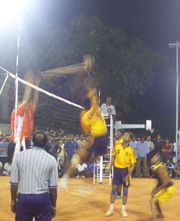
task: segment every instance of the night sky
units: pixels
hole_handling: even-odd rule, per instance
[[[24,15],[24,28],[31,30],[31,29],[38,34],[43,35],[43,29],[50,29],[60,23],[66,25],[75,17],[82,15],[94,15],[100,18],[104,24],[112,27],[121,28],[125,30],[131,38],[139,38],[149,47],[153,49],[153,51],[159,52],[168,57],[168,69],[172,68],[172,74],[166,73],[160,73],[154,81],[153,85],[148,89],[144,95],[134,100],[134,114],[130,120],[137,123],[149,117],[154,121],[154,127],[165,136],[172,136],[175,132],[175,75],[174,71],[175,67],[175,50],[168,48],[168,43],[180,40],[180,0],[38,0],[40,1],[31,0],[31,4],[25,12]],[[146,113],[139,113],[139,110],[148,99],[150,106],[147,105]],[[157,120],[158,116],[163,119],[158,122]],[[154,119],[152,119],[152,112],[154,112]],[[29,31],[29,35],[33,35],[33,33]],[[161,122],[164,122],[164,126]]]
[[[96,15],[106,24],[113,27],[124,29],[131,38],[140,38],[146,45],[152,49],[168,56],[169,64],[169,68],[172,68],[172,74],[162,73],[155,79],[154,83],[142,97],[138,97],[134,104],[134,114],[130,120],[134,123],[141,122],[149,116],[153,121],[156,132],[161,132],[164,136],[173,137],[175,130],[175,75],[173,71],[175,67],[175,50],[169,49],[168,44],[169,42],[173,42],[180,39],[180,0],[102,0],[63,0],[59,1],[54,1],[54,4],[49,5],[49,3],[45,4],[43,10],[49,10],[49,16],[51,24],[61,22],[65,24],[71,21],[76,16],[81,14],[86,15]],[[151,105],[146,107],[146,113],[139,113],[139,109],[144,106],[144,102],[148,100]],[[152,113],[154,112],[154,118],[153,120]],[[157,117],[161,120],[158,122]]]

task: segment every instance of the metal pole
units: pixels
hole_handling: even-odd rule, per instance
[[[13,162],[17,154],[20,150],[20,142],[17,142],[17,136],[19,141],[20,139],[20,135],[17,131],[16,124],[17,126],[17,116],[16,112],[17,114],[18,102],[18,80],[19,64],[19,54],[20,44],[20,40],[21,26],[20,17],[19,15],[18,20],[17,41],[17,48],[16,61],[16,65],[15,82],[15,99],[14,116],[14,137],[16,141],[15,152],[14,150],[13,160]]]
[[[178,117],[179,119],[178,115],[179,111],[178,112],[179,108],[179,69],[178,54],[178,49],[179,49],[178,45],[178,41],[176,41],[176,158],[177,160],[178,146],[178,127],[179,129],[178,124]]]
[[[21,26],[20,21],[19,19],[18,26],[18,32],[17,43],[17,47],[16,62],[16,71],[15,76],[16,74],[15,83],[15,114],[17,109],[18,103],[18,79],[19,63],[19,57],[20,41],[20,36]]]
[[[114,137],[114,133],[113,135],[114,131],[113,132],[114,128],[114,125],[112,113],[110,113],[110,150],[109,148],[110,152],[110,163],[111,165],[112,155],[113,145]],[[109,183],[111,186],[111,180],[112,174],[110,174],[114,172],[112,170],[109,175]]]
[[[171,48],[176,48],[176,138],[175,136],[176,142],[176,160],[178,156],[178,144],[179,146],[178,142],[179,144],[178,140],[178,136],[179,122],[178,123],[179,119],[179,60],[178,56],[180,55],[178,55],[180,44],[177,40],[175,43],[170,43],[169,46]]]

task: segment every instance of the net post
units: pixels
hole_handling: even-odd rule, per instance
[[[103,156],[100,156],[99,169],[100,170],[99,183],[102,184],[103,182]]]
[[[112,159],[112,154],[113,144],[114,130],[114,125],[112,113],[110,113],[110,166],[112,162],[111,163]],[[112,177],[112,173],[114,172],[110,171],[109,178],[109,185],[111,185]]]

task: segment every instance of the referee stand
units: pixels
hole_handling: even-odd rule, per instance
[[[103,178],[108,178],[109,180],[109,184],[111,184],[112,177],[112,173],[110,172],[109,174],[109,167],[107,172],[106,170],[106,166],[110,167],[112,157],[112,153],[114,140],[114,123],[113,116],[110,112],[110,115],[103,117],[109,117],[110,121],[110,122],[107,126],[109,130],[108,131],[109,141],[109,145],[107,149],[107,154],[103,156],[100,156],[97,162],[95,164],[94,162],[93,175],[93,184],[96,184],[94,183],[99,182],[99,184],[102,184],[103,182]]]
[[[120,121],[116,121],[114,125],[114,123],[112,114],[110,114],[110,124],[106,125],[109,129],[109,140],[108,153],[105,155],[98,158],[100,159],[96,162],[98,163],[94,163],[93,174],[93,184],[97,183],[95,182],[99,182],[99,184],[102,184],[103,182],[103,178],[108,178],[109,180],[109,184],[111,185],[113,170],[109,173],[109,167],[107,173],[106,170],[106,165],[110,166],[112,157],[112,153],[114,141],[114,130],[115,128],[115,132],[119,129],[145,129],[151,132],[151,133],[153,132],[152,125],[152,121],[147,119],[145,124],[122,124],[122,122]]]

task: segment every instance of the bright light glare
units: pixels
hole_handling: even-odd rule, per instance
[[[26,0],[0,0],[0,23],[1,25],[5,25],[13,22],[17,22],[20,17],[22,11],[24,6],[24,2],[25,4]]]

